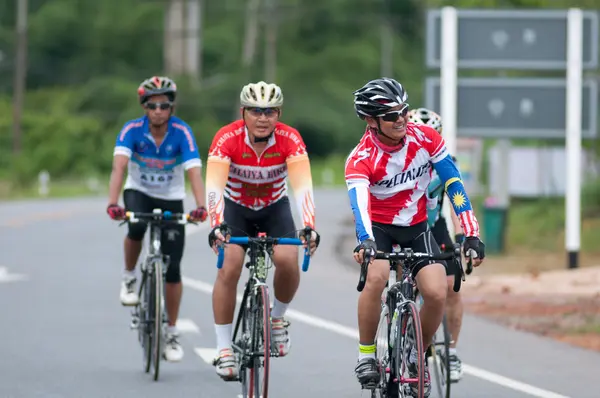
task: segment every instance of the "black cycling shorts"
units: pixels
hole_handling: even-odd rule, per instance
[[[393,245],[398,244],[402,249],[409,248],[416,252],[425,252],[439,254],[440,250],[428,226],[426,221],[412,226],[404,227],[383,224],[375,222],[372,223],[374,236],[378,251],[391,252]],[[430,264],[439,263],[443,265],[447,268],[446,262],[441,260],[421,260],[413,263],[412,268],[412,274],[415,278],[420,269]]]
[[[185,242],[185,229],[184,225],[169,225],[163,228],[161,244],[163,254],[168,255],[170,260],[166,273],[165,279],[167,283],[177,283],[181,282],[181,276],[180,265],[183,254]],[[124,204],[127,211],[151,213],[154,208],[159,208],[165,211],[170,211],[173,213],[183,213],[184,209],[183,200],[164,200],[151,197],[139,191],[131,189],[126,189],[123,193]],[[143,241],[147,226],[145,223],[130,224],[128,226],[128,236],[131,240],[138,241]]]
[[[289,198],[285,197],[278,201],[260,210],[253,210],[238,204],[226,198],[224,201],[224,222],[230,227],[232,236],[256,236],[258,232],[265,232],[268,236],[277,238],[282,237],[294,238],[297,236],[294,222],[291,210]],[[243,245],[244,250],[247,251],[247,245]]]
[[[441,215],[431,229],[434,239],[440,248],[443,244],[446,248],[450,248],[453,246],[453,242],[448,231],[447,225],[445,220]],[[447,275],[454,275],[456,267],[455,261],[447,261]]]

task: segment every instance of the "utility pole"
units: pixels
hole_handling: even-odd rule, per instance
[[[260,4],[260,0],[248,0],[246,4],[246,21],[244,39],[244,43],[242,55],[242,64],[247,75],[249,74],[249,68],[254,64],[254,56],[256,52],[258,33],[258,11]]]
[[[14,74],[13,109],[13,152],[15,155],[20,153],[22,146],[22,118],[24,99],[26,86],[27,68],[27,28],[28,0],[17,0],[17,22],[16,29],[17,43],[16,60]]]
[[[381,76],[392,77],[393,69],[393,30],[391,24],[391,19],[389,15],[390,9],[388,0],[383,0],[380,29],[380,34],[381,62],[380,66],[381,70]]]
[[[169,75],[175,75],[183,73],[185,65],[185,53],[182,27],[184,27],[184,7],[183,0],[169,0],[165,16],[164,43],[163,51],[164,57],[165,73]]]
[[[257,46],[258,32],[258,13],[260,4],[260,0],[249,0],[246,2],[245,19],[246,23],[245,24],[244,43],[242,51],[242,71],[243,85],[247,84],[251,76],[251,69],[254,63],[255,55]],[[233,112],[234,119],[239,118],[239,107],[236,102]],[[242,86],[238,87],[241,91]]]
[[[269,16],[263,19],[263,23],[265,27],[265,66],[265,80],[270,83],[274,82],[276,78],[277,60],[277,26],[279,21],[276,0],[265,0],[266,12],[262,15]]]
[[[204,0],[187,0],[187,15],[186,22],[187,22],[185,39],[186,45],[185,70],[188,75],[194,78],[197,84],[201,81],[202,55],[202,17],[204,2]]]

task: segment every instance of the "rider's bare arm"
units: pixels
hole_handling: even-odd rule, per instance
[[[204,183],[201,171],[201,167],[197,166],[198,167],[193,167],[187,170],[188,178],[189,178],[192,191],[197,207],[206,207],[206,192]]]
[[[202,164],[199,154],[197,145],[190,127],[187,125],[177,123],[173,127],[181,129],[184,133],[187,139],[181,142],[181,154],[183,162],[183,167],[186,171],[190,182],[193,195],[197,206],[200,207],[205,206],[205,190],[201,172]]]
[[[136,123],[130,121],[125,124],[117,136],[113,156],[112,170],[109,185],[109,203],[113,204],[117,204],[122,189],[125,170],[131,157],[134,147],[133,135],[131,130],[136,127]]]
[[[110,178],[109,187],[109,203],[113,204],[117,204],[120,193],[123,185],[123,181],[125,170],[129,161],[129,157],[124,155],[116,154],[113,159],[112,170]]]

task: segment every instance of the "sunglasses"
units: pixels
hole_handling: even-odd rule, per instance
[[[278,109],[276,108],[262,108],[257,107],[253,108],[246,108],[249,112],[255,115],[259,115],[263,114],[268,117],[272,116],[278,113]]]
[[[391,111],[383,114],[377,115],[383,120],[387,122],[395,122],[401,117],[405,117],[408,113],[408,104],[406,104],[401,110],[395,111]]]
[[[171,102],[164,102],[160,103],[152,102],[148,102],[145,107],[151,110],[155,110],[158,108],[162,110],[166,110],[171,108],[172,104]]]

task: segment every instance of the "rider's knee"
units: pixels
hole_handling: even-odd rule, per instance
[[[128,231],[127,236],[130,240],[138,242],[143,240],[145,233],[146,229],[146,225],[142,223],[130,223],[128,226]]]
[[[286,245],[288,246],[275,246],[273,256],[273,261],[276,267],[280,269],[287,269],[293,271],[298,271],[298,248],[295,246]]]
[[[165,279],[166,283],[176,284],[181,282],[181,280],[180,259],[176,261],[171,261],[168,267],[166,272]]]
[[[224,255],[223,266],[218,273],[218,278],[227,284],[236,284],[239,280],[242,271],[245,253],[244,249],[240,246],[231,244],[227,246]]]
[[[378,292],[382,292],[388,280],[389,276],[389,263],[385,260],[375,260],[369,267],[367,275],[366,286],[367,287]]]
[[[448,291],[447,286],[447,280],[445,276],[445,270],[438,264],[431,264],[433,265],[428,265],[419,270],[417,277],[418,286],[419,290],[423,297],[425,302],[436,305],[443,306],[446,300]]]

